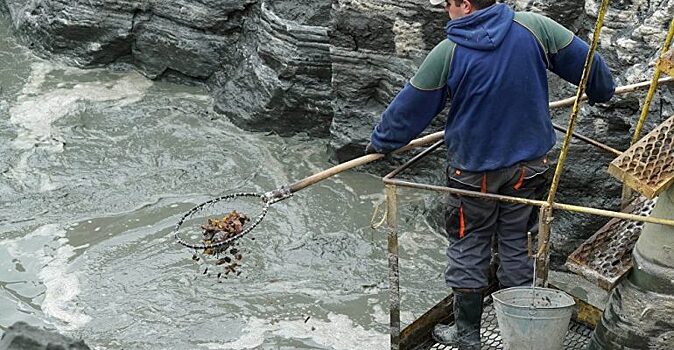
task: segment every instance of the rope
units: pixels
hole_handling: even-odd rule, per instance
[[[370,227],[373,229],[379,229],[386,221],[388,217],[388,207],[386,207],[381,220],[377,223],[375,223],[376,218],[379,211],[379,209],[382,205],[386,203],[385,199],[377,203],[375,203],[374,209],[370,222]]]

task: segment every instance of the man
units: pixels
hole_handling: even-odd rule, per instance
[[[528,198],[542,198],[546,190],[547,154],[556,141],[548,106],[547,69],[576,86],[580,81],[589,46],[571,32],[549,18],[532,13],[512,11],[509,7],[491,0],[430,0],[431,4],[444,6],[451,19],[446,28],[447,37],[430,52],[411,81],[401,90],[383,114],[366,149],[366,153],[388,153],[403,146],[420,134],[451,98],[444,139],[448,149],[447,179],[449,187]],[[432,334],[437,342],[465,349],[480,349],[480,323],[482,311],[482,292],[488,285],[487,275],[491,254],[491,242],[494,235],[498,245],[500,264],[497,276],[502,287],[530,285],[533,277],[533,261],[527,257],[527,234],[536,224],[534,218],[537,211],[530,206],[490,201],[472,197],[451,195],[446,209],[446,226],[449,242],[447,250],[448,266],[445,275],[447,285],[453,289],[455,326],[437,325]],[[600,56],[595,55],[586,92],[591,104],[608,101],[614,93],[614,84],[610,71]]]

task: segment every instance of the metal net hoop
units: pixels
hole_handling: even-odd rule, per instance
[[[201,250],[211,249],[230,245],[250,232],[259,224],[266,215],[269,209],[270,205],[275,202],[269,201],[267,195],[256,193],[234,193],[211,199],[194,207],[184,214],[174,227],[174,237],[179,244],[192,249]],[[225,201],[230,201],[241,197],[258,197],[260,204],[260,213],[253,219],[248,223],[246,228],[236,235],[225,240],[210,244],[200,243],[190,243],[181,236],[181,229],[184,223],[194,215],[201,212],[207,208],[211,207],[220,202]]]

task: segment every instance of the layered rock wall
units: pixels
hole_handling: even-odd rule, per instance
[[[330,47],[327,27],[306,25],[283,19],[277,15],[269,5],[262,3],[257,16],[249,17],[239,49],[243,59],[229,75],[223,74],[219,75],[216,81],[216,109],[225,114],[238,124],[253,130],[272,130],[282,134],[289,134],[300,132],[326,136],[333,114],[332,103],[333,99],[331,86],[332,70],[330,58]]]

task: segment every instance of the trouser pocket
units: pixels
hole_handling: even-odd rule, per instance
[[[465,235],[465,219],[461,205],[461,201],[459,197],[450,193],[446,199],[445,218],[445,225],[447,237],[450,241],[463,238]]]
[[[549,183],[551,179],[549,178],[550,172],[550,166],[546,157],[521,163],[519,166],[518,175],[514,184],[512,185],[513,195],[533,199],[540,199],[544,197]]]
[[[551,182],[550,176],[552,175],[551,167],[546,157],[521,163],[513,167],[512,172],[509,172],[511,178],[501,190],[503,195],[537,200],[541,200],[545,198]],[[535,235],[538,233],[538,209],[533,209],[528,219],[527,230],[531,232]]]
[[[447,198],[445,215],[446,231],[450,242],[456,240],[462,239],[471,232],[480,227],[485,225],[493,209],[493,205],[483,199],[469,196],[458,195],[450,193]],[[485,183],[486,178],[484,173],[475,173],[465,172],[448,166],[447,171],[447,179],[448,187],[464,190],[479,192],[486,192]]]

